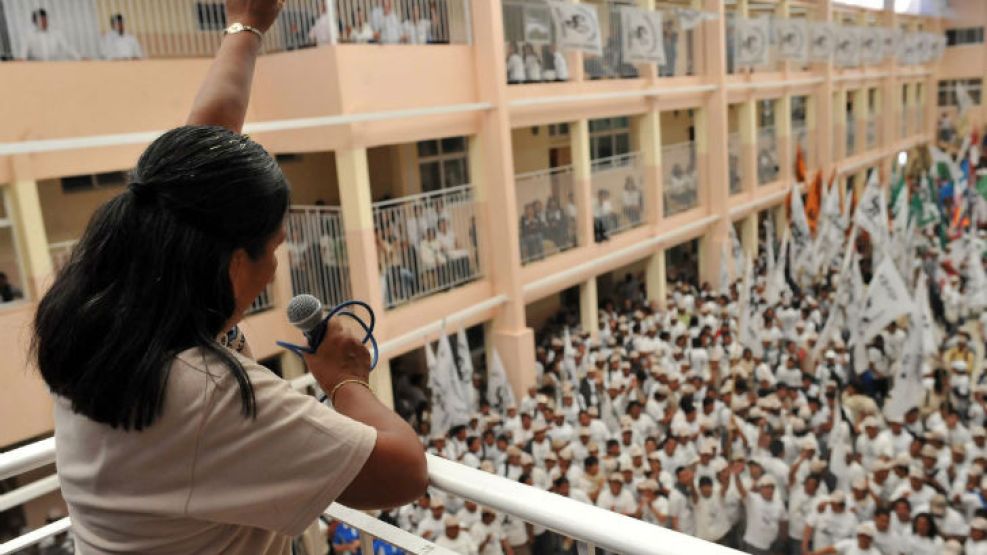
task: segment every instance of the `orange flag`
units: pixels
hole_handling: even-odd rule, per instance
[[[805,209],[806,215],[811,232],[815,234],[821,213],[822,201],[823,181],[822,170],[817,170],[816,176],[812,183],[808,188]]]
[[[806,161],[801,146],[797,146],[795,168],[794,167],[796,181],[800,183],[806,183],[807,175]]]

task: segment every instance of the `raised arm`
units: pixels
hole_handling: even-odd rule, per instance
[[[253,32],[245,31],[224,37],[218,52],[197,95],[187,121],[188,125],[216,125],[238,132],[242,130],[249,100],[256,59],[261,45],[261,39]],[[240,23],[264,33],[270,28],[281,8],[284,0],[225,0],[228,24]]]

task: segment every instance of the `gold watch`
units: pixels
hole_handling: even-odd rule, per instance
[[[231,35],[243,32],[250,32],[254,34],[263,41],[264,34],[258,29],[236,21],[224,30],[224,35]]]

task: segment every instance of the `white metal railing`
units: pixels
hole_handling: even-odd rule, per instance
[[[640,152],[634,152],[593,160],[591,164],[594,223],[607,236],[639,226],[643,223],[644,193],[645,189]]]
[[[576,219],[577,215],[574,194],[573,167],[570,165],[551,169],[515,175],[516,198],[519,209],[519,235],[522,264],[526,264],[575,247],[577,243]]]
[[[699,180],[696,145],[693,141],[662,146],[663,196],[664,207],[663,212],[666,217],[688,210],[697,206],[698,200],[698,180]]]
[[[319,206],[291,206],[288,216],[286,244],[290,267],[290,276],[293,295],[306,293],[314,295],[330,306],[335,306],[351,297],[350,276],[344,229],[339,207]]]
[[[222,31],[229,23],[221,0],[191,2],[184,0],[105,0],[101,2],[58,2],[40,3],[35,0],[5,0],[4,18],[0,18],[0,59],[23,59],[39,61],[87,59],[119,60],[149,58],[209,57],[214,54],[222,40]],[[280,16],[264,37],[262,52],[267,53],[295,50],[333,42],[372,42],[402,44],[470,43],[469,0],[286,0]],[[39,43],[32,36],[41,32],[59,36],[64,47],[36,48],[30,45]],[[47,27],[45,31],[36,10],[45,8]]]
[[[680,553],[722,555],[740,552],[594,506],[586,504],[427,454],[428,473],[432,487],[454,496],[472,500],[480,505],[542,527],[584,543],[592,554],[598,548],[611,552],[633,555],[667,555]],[[418,554],[433,553],[445,555],[449,552],[416,536],[379,521],[368,515],[334,503],[324,511],[326,515],[409,552]],[[0,545],[0,555],[5,555],[25,549],[55,535],[70,531],[70,518],[64,518]],[[23,472],[24,464],[22,455],[16,451],[0,454],[0,475],[14,475]],[[55,452],[54,439],[50,438],[23,448],[42,456],[43,465],[54,462]]]
[[[741,153],[739,132],[732,132],[728,134],[728,156],[729,182],[729,188],[730,194],[737,194],[743,191],[743,163]]]
[[[766,126],[759,129],[757,133],[757,166],[758,184],[761,185],[772,183],[778,179],[779,171],[779,161],[776,130],[774,126]]]
[[[403,197],[394,200],[374,203],[373,214],[377,240],[378,259],[386,307],[392,308],[415,299],[441,292],[477,279],[481,274],[472,186],[463,185],[430,193]]]
[[[337,23],[338,43],[410,44],[414,45],[433,44],[467,44],[471,42],[469,23],[469,0],[332,0]],[[329,29],[317,29],[314,34],[324,36]]]
[[[72,251],[78,242],[78,240],[65,241],[49,244],[49,252],[52,262],[52,268],[54,273],[60,271],[68,262],[71,256]]]

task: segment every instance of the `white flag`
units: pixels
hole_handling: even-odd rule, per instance
[[[882,32],[881,32],[883,40],[883,47],[882,49],[883,59],[894,59],[897,55],[900,41],[902,37],[902,33],[901,29],[895,28],[884,28]]]
[[[878,252],[877,248],[886,244],[888,229],[888,222],[887,207],[883,189],[878,183],[876,171],[872,171],[856,212],[854,222],[861,228],[868,232],[875,247],[875,252]]]
[[[620,6],[623,54],[626,60],[636,63],[649,63],[661,65],[666,63],[663,39],[662,12],[657,11],[643,10],[633,6]]]
[[[812,242],[811,232],[805,212],[802,194],[797,184],[793,184],[791,195],[791,241],[792,269],[793,275],[797,275],[801,269],[809,270],[812,263],[811,241]]]
[[[930,144],[929,148],[932,164],[930,171],[938,171],[937,167],[940,163],[945,166],[950,174],[950,178],[953,182],[955,186],[966,179],[965,178],[962,170],[952,157],[934,145]]]
[[[752,19],[742,18],[737,18],[735,28],[734,38],[735,44],[735,66],[740,67],[754,67],[766,65],[769,59],[770,37],[770,23],[768,17],[761,17]]]
[[[757,305],[751,300],[751,288],[753,284],[753,264],[751,260],[747,260],[739,298],[740,319],[738,325],[738,340],[743,347],[751,348],[755,356],[759,356],[762,349],[758,337],[758,330]]]
[[[909,314],[912,310],[913,302],[905,284],[898,271],[891,257],[885,256],[879,265],[868,287],[866,296],[861,312],[858,339],[861,343],[865,343],[880,332],[888,325],[903,315]]]
[[[968,277],[967,288],[967,296],[966,300],[969,308],[975,311],[979,311],[987,309],[987,277],[983,268],[983,263],[981,249],[974,246],[970,246],[969,251],[967,273]]]
[[[471,413],[479,408],[476,402],[475,389],[473,385],[473,378],[474,370],[471,353],[466,334],[464,329],[460,328],[457,334],[457,355],[458,370],[457,379],[458,393],[463,403]]]
[[[955,92],[959,113],[959,117],[962,118],[974,105],[972,98],[960,79],[955,82]]]
[[[565,379],[573,384],[578,383],[579,378],[575,360],[576,351],[572,343],[570,331],[567,325],[564,330],[563,347],[563,369],[566,373]]]
[[[721,293],[728,294],[730,286],[730,276],[728,264],[728,258],[729,258],[727,245],[724,243],[721,250],[720,267],[720,274],[719,276]]]
[[[731,257],[733,268],[733,274],[734,279],[741,279],[741,273],[745,266],[745,261],[746,257],[741,243],[732,223],[729,227],[729,236],[731,247]]]
[[[900,365],[894,377],[894,383],[884,410],[887,419],[900,421],[907,412],[920,404],[925,390],[922,381],[923,368],[926,358],[935,352],[935,343],[930,346],[926,338],[926,324],[931,325],[931,316],[928,312],[928,291],[924,271],[919,278],[915,293],[916,301],[912,309],[910,317],[909,331],[901,358]]]
[[[846,67],[858,67],[860,64],[860,32],[856,26],[837,26],[835,36],[834,61],[837,66]]]
[[[933,316],[929,302],[929,292],[926,273],[920,272],[915,290],[915,298],[916,312],[918,319],[917,324],[921,331],[921,341],[924,352],[930,355],[936,353],[940,344],[940,335]]]
[[[835,37],[834,28],[831,23],[821,22],[814,22],[809,26],[810,46],[810,60],[820,62],[828,62],[832,56],[835,48]]]
[[[764,298],[769,305],[775,305],[780,299],[781,294],[787,287],[787,282],[785,276],[788,262],[788,258],[790,232],[786,230],[777,256],[778,260],[775,264],[772,272],[767,275],[768,280],[765,289]]]
[[[488,372],[487,381],[487,400],[498,413],[503,413],[507,407],[515,405],[515,399],[513,391],[509,384],[505,369],[502,361],[496,348],[492,349],[491,365]]]
[[[581,50],[591,54],[602,55],[602,43],[597,8],[591,4],[572,4],[565,0],[547,0],[553,19],[559,43],[563,48],[573,50]]]
[[[777,19],[773,22],[779,57],[784,60],[790,60],[803,63],[809,60],[809,44],[810,40],[808,26],[804,19]]]
[[[439,365],[438,359],[433,351],[431,344],[425,343],[426,364],[429,372],[428,385],[431,395],[430,421],[433,432],[445,434],[452,427],[452,414],[449,407],[450,402],[448,398],[452,387],[451,380],[451,373]],[[451,363],[451,352],[449,358]]]

